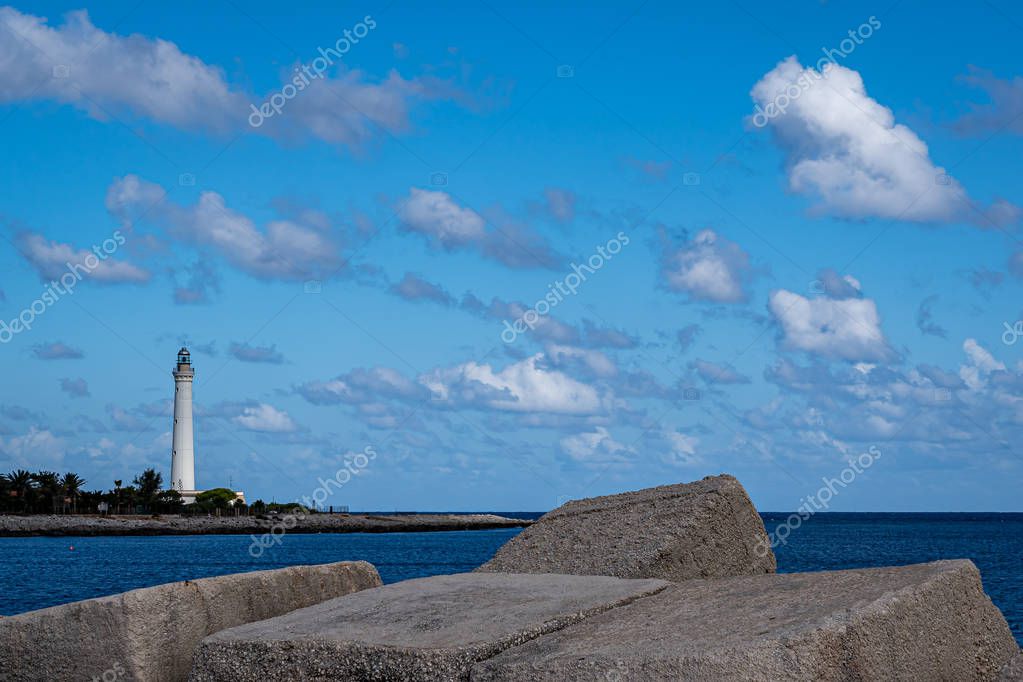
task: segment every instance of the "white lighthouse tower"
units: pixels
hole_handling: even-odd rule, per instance
[[[170,488],[179,492],[185,504],[193,502],[197,493],[195,486],[194,448],[192,402],[192,387],[194,374],[189,351],[183,347],[178,352],[176,366],[172,374],[175,382],[171,475]]]

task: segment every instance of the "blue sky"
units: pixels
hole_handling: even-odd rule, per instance
[[[363,5],[184,3],[161,7],[132,3],[17,5],[0,10],[1,230],[0,358],[6,382],[0,405],[0,468],[75,470],[100,489],[150,466],[169,472],[173,355],[186,342],[196,358],[197,485],[232,485],[253,498],[288,500],[308,495],[369,446],[378,455],[326,502],[361,509],[547,509],[569,499],[732,472],[763,510],[790,510],[873,447],[882,455],[830,501],[831,510],[1020,510],[1023,361],[1013,328],[1021,317],[1020,164],[1023,128],[1022,12],[1010,5],[906,2],[680,6],[676,3]],[[501,337],[524,314],[534,328]],[[75,284],[65,293],[50,287],[69,271]]]

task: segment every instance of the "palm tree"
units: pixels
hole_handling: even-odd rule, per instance
[[[31,475],[44,499],[48,499],[50,503],[50,513],[56,513],[57,502],[61,492],[59,477],[55,472],[49,471],[41,471]]]
[[[72,513],[76,513],[77,509],[77,500],[86,481],[74,472],[67,472],[61,480],[60,484],[65,496],[71,500],[72,506]]]
[[[0,474],[0,510],[6,510],[10,502],[10,499],[14,492],[6,475]]]
[[[21,501],[22,511],[28,511],[29,496],[34,488],[34,479],[32,474],[28,471],[19,469],[11,472],[6,478],[11,489],[14,495],[18,497]]]
[[[148,468],[140,475],[135,478],[133,483],[138,489],[139,495],[147,508],[151,508],[155,501],[157,494],[162,487],[162,474],[152,468]]]
[[[126,486],[121,489],[121,495],[126,503],[127,513],[131,514],[135,513],[136,509],[140,502],[138,491],[134,486]]]
[[[121,491],[122,479],[115,479],[114,481],[116,501],[116,513],[120,513]]]
[[[86,512],[98,511],[98,506],[108,498],[109,495],[100,490],[95,490],[93,491],[82,491],[79,495],[79,501],[81,501]]]

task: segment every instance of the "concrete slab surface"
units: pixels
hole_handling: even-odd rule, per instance
[[[1021,651],[1010,661],[1004,666],[998,678],[998,682],[1023,682],[1023,651]]]
[[[206,635],[244,623],[262,620],[382,583],[374,566],[362,561],[303,566],[226,575],[161,585],[0,618],[0,681],[19,682],[108,679],[138,682],[183,682],[189,675],[194,650]]]
[[[1019,649],[1002,615],[983,592],[978,571],[970,561],[945,561],[904,567],[689,581],[506,651],[472,667],[472,681],[555,681],[598,680],[609,682],[663,680],[944,680],[960,682],[994,679]]]
[[[484,573],[469,573],[404,581],[339,598],[272,619],[225,630],[204,640],[197,653],[191,678],[194,682],[267,682],[291,680],[466,680],[471,664],[569,624],[667,588],[669,583],[659,580],[623,580],[610,577]]]

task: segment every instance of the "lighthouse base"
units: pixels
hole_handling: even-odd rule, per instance
[[[200,493],[204,491],[201,490],[179,490],[178,492],[180,493],[183,504],[191,504],[195,502],[196,496]]]
[[[195,502],[198,495],[205,491],[201,490],[178,490],[177,492],[181,495],[181,499],[184,504],[191,504]],[[243,491],[234,491],[235,499],[237,503],[245,504],[246,502]]]

